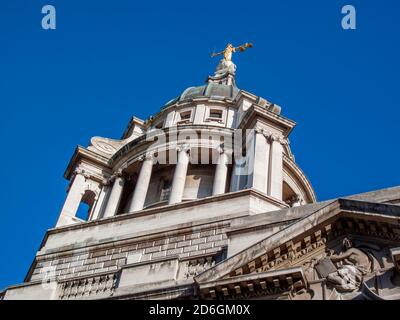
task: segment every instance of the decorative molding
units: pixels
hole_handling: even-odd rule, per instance
[[[224,279],[206,283],[198,283],[201,298],[206,299],[222,299],[226,300],[233,299],[246,299],[264,296],[272,296],[276,295],[280,296],[293,297],[302,292],[307,286],[306,280],[303,273],[302,268],[297,267],[284,270],[280,270],[264,273],[248,275],[238,275],[228,279]]]
[[[297,178],[304,188],[305,192],[306,192],[307,196],[311,202],[317,202],[317,199],[313,188],[310,182],[304,173],[300,168],[294,161],[294,159],[292,159],[284,153],[283,152],[283,157],[284,171],[286,166],[288,171],[289,169],[288,174],[292,175]]]
[[[241,266],[230,273],[230,277],[252,273],[256,273],[265,272],[298,264],[305,259],[313,255],[321,250],[325,250],[327,241],[349,235],[360,235],[369,237],[373,236],[378,237],[383,240],[396,241],[400,241],[400,228],[395,226],[390,226],[384,223],[381,224],[376,222],[358,219],[354,219],[347,217],[339,219],[333,223],[322,225],[311,233],[305,234],[300,238],[290,240],[277,246],[271,248],[265,253]]]
[[[215,265],[215,261],[213,256],[209,256],[211,257],[200,258],[188,261],[186,273],[185,271],[185,277],[188,278],[194,277]]]
[[[59,299],[64,300],[76,299],[80,299],[89,297],[102,295],[111,296],[116,288],[117,278],[117,273],[113,273],[111,274],[99,275],[86,278],[76,279],[65,281],[59,283]]]
[[[47,235],[61,233],[67,230],[79,230],[92,227],[97,225],[108,224],[107,223],[127,220],[134,219],[140,216],[150,216],[157,213],[164,213],[168,211],[172,211],[177,209],[192,208],[196,205],[202,205],[210,203],[215,203],[219,201],[229,200],[249,196],[253,196],[263,200],[265,200],[283,208],[289,208],[289,206],[285,203],[269,196],[255,189],[249,188],[251,189],[245,189],[219,195],[193,200],[178,203],[171,206],[163,206],[145,209],[133,215],[128,213],[101,219],[89,221],[84,224],[69,225],[51,229],[47,231]],[[238,216],[244,216],[244,214],[238,214]]]
[[[115,147],[110,144],[103,141],[93,141],[93,146],[100,151],[110,155],[113,155],[117,150]]]
[[[92,177],[89,175],[91,174],[87,173],[84,169],[77,167],[79,168],[75,168],[71,175],[69,182],[69,184],[67,188],[67,191],[68,193],[72,186],[72,185],[74,182],[77,175],[80,175],[84,177],[85,181],[85,182]]]

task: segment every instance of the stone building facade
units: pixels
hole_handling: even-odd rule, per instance
[[[64,175],[70,182],[66,199],[55,227],[47,231],[23,284],[8,287],[0,296],[4,299],[328,299],[396,299],[400,297],[400,188],[387,189],[318,203],[312,186],[296,162],[290,148],[289,136],[296,123],[281,115],[281,107],[249,92],[239,89],[235,84],[236,65],[224,58],[204,85],[187,89],[180,95],[163,106],[159,112],[145,121],[133,117],[120,140],[98,137],[92,138],[89,147],[77,147]],[[86,220],[76,216],[82,202],[88,209]]]

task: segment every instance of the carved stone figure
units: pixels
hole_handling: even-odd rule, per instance
[[[361,284],[364,275],[370,271],[371,262],[369,259],[368,255],[359,249],[354,248],[350,240],[346,238],[343,241],[344,252],[338,255],[333,255],[329,256],[330,260],[338,267],[337,271],[331,273],[327,276],[327,280],[339,291],[350,292],[358,289]]]
[[[303,265],[304,272],[306,277],[308,281],[312,281],[316,279],[315,270],[315,266],[317,265],[318,261],[317,259],[311,259],[310,261],[306,261]]]

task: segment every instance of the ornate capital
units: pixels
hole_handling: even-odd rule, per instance
[[[289,141],[285,138],[280,138],[279,142],[283,145],[287,145],[285,146],[289,145]]]
[[[109,182],[111,182],[115,181],[116,178],[125,178],[125,175],[122,169],[121,168],[119,169],[113,173],[109,180]]]
[[[121,168],[119,169],[113,173],[113,176],[118,177],[123,177],[123,171]]]
[[[111,178],[103,178],[101,182],[101,185],[105,186],[109,186],[111,182]]]
[[[272,133],[272,132],[259,127],[257,127],[253,130],[255,130],[256,134],[261,134],[266,138],[269,143],[278,142],[283,145],[288,145],[288,143],[287,139],[284,138],[278,134]]]
[[[139,161],[152,160],[154,159],[154,152],[147,152],[145,153],[140,156],[139,157],[138,159]]]
[[[281,139],[279,135],[271,133],[270,132],[268,136],[265,137],[269,140],[270,143],[276,142],[280,142],[280,138]]]
[[[76,177],[75,176],[79,174],[83,176],[84,177],[86,178],[84,179],[88,179],[90,178],[90,174],[85,171],[85,170],[81,168],[76,168],[73,172],[71,181],[72,180],[74,180],[72,179]]]
[[[225,153],[225,150],[223,145],[221,145],[217,147],[216,150],[219,154],[221,154]]]
[[[223,146],[225,145],[221,145],[217,147],[216,150],[220,155],[225,154],[228,156],[231,156],[233,154],[233,150],[232,149],[228,149]]]
[[[190,148],[191,149],[189,144],[181,144],[183,145],[178,145],[176,148],[177,151],[180,152],[182,151],[188,153],[190,152]]]

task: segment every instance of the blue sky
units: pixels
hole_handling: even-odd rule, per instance
[[[400,184],[398,129],[399,118],[400,30],[400,4],[397,0],[345,1],[296,0],[262,1],[181,1],[143,1],[139,4],[130,0],[96,1],[60,0],[1,0],[0,5],[0,96],[1,177],[0,192],[1,213],[0,236],[2,251],[0,258],[0,288],[22,282],[47,229],[54,225],[64,200],[67,183],[63,178],[63,173],[77,144],[86,146],[92,136],[120,137],[132,115],[145,119],[158,111],[159,107],[189,86],[200,85],[213,72],[218,60],[209,58],[212,51],[222,49],[228,43],[254,42],[254,48],[236,56],[238,86],[282,106],[282,114],[298,123],[291,137],[292,148],[298,162],[311,181],[320,200],[393,186]],[[55,5],[57,12],[57,30],[44,31],[41,27],[41,7],[46,4]],[[341,25],[341,8],[346,4],[355,5],[357,12],[357,30],[342,30]]]

